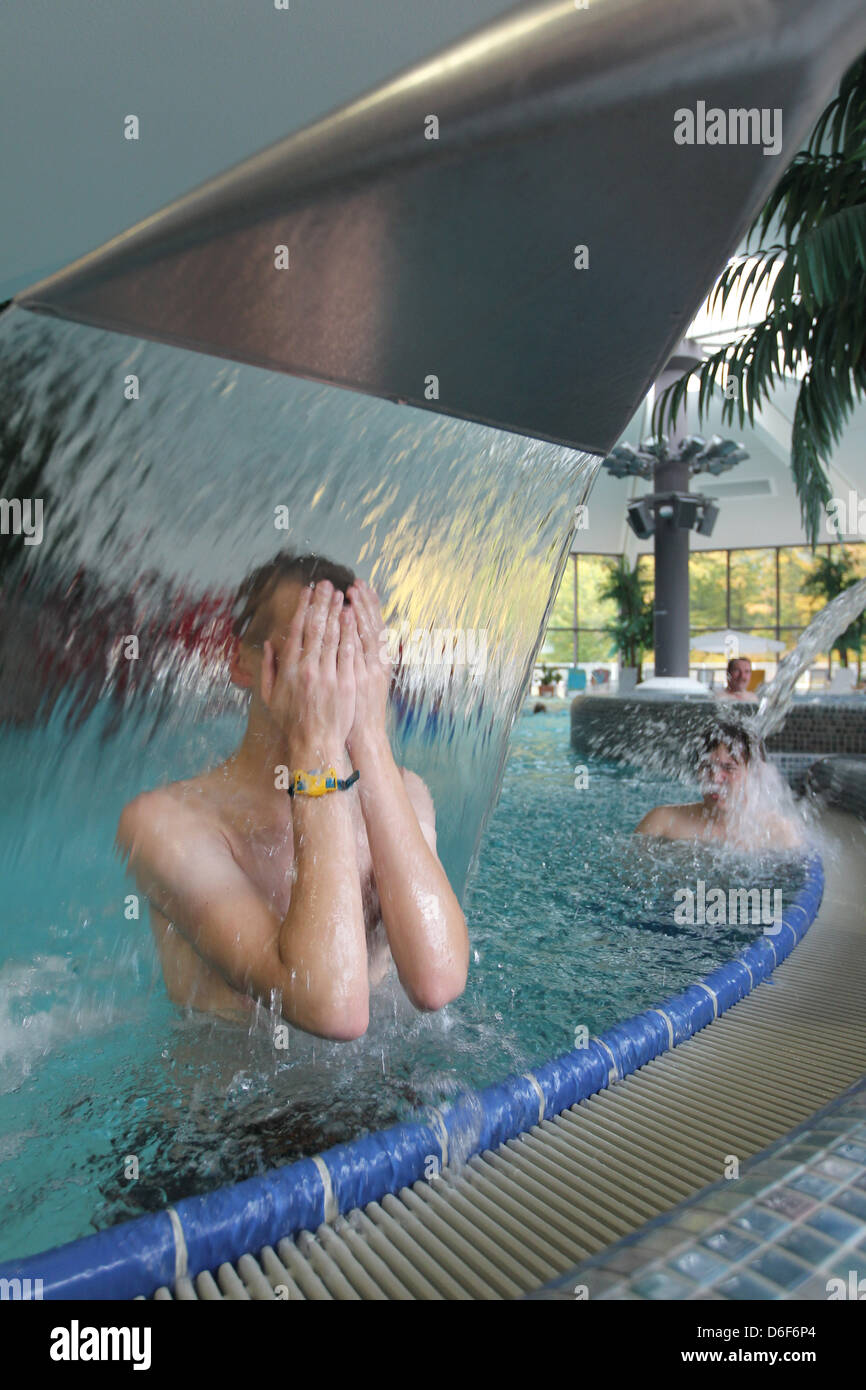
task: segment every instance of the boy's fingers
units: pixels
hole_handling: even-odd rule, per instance
[[[355,654],[355,668],[356,682],[360,684],[364,679],[366,672],[366,665],[364,656],[359,643],[356,647]]]
[[[340,613],[339,626],[339,644],[337,650],[337,661],[338,669],[341,674],[354,669],[355,654],[357,649],[357,628],[352,610],[345,606]]]
[[[365,651],[369,648],[375,637],[373,626],[367,603],[366,597],[360,586],[353,586],[351,593],[353,610],[355,614],[359,636]]]
[[[300,656],[305,619],[313,591],[309,586],[303,586],[296,610],[289,625],[286,641],[283,652],[284,665],[295,665]]]
[[[343,604],[343,595],[339,590],[335,590],[332,596],[326,620],[322,652],[331,662],[335,661],[337,649],[340,638],[340,615]]]
[[[303,635],[303,654],[315,659],[320,656],[333,589],[329,581],[323,581],[316,585],[315,591],[307,609]]]

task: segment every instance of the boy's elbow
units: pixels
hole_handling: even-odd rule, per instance
[[[324,1020],[321,1036],[336,1042],[349,1042],[357,1040],[365,1035],[369,1026],[369,1008],[350,1011],[345,1011]]]
[[[415,1008],[423,1012],[437,1012],[461,996],[465,989],[468,970],[462,968],[430,976],[416,983],[411,990],[406,990]]]
[[[283,1017],[301,1030],[330,1041],[339,1042],[351,1042],[363,1037],[369,1026],[369,1000],[360,999],[347,1003],[343,1001],[322,1001],[305,1010],[299,1016],[298,1011],[284,1008]]]

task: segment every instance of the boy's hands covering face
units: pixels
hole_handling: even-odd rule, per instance
[[[337,760],[343,751],[355,717],[355,660],[358,641],[353,612],[344,604],[343,595],[326,580],[312,588],[303,588],[278,660],[273,642],[265,640],[261,676],[261,698],[286,734],[290,753],[299,767]]]
[[[356,635],[353,659],[354,668],[355,702],[354,719],[347,742],[350,755],[354,759],[364,744],[384,740],[387,703],[391,679],[391,667],[379,601],[374,591],[363,580],[357,580],[348,591]]]

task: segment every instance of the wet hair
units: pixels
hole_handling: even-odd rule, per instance
[[[729,720],[716,720],[704,733],[698,749],[698,768],[703,771],[710,763],[711,753],[721,747],[726,747],[744,766],[748,766],[754,761],[766,761],[766,751],[763,741],[744,726]]]
[[[734,665],[741,661],[747,661],[751,666],[751,661],[749,657],[743,656],[738,657],[734,657],[729,660],[727,666],[727,673],[731,675]]]
[[[284,550],[267,562],[250,572],[239,587],[234,601],[232,630],[233,636],[253,647],[261,647],[267,636],[271,622],[270,601],[279,584],[286,581],[312,586],[323,580],[329,580],[335,588],[345,593],[355,580],[354,572],[347,567],[316,554],[299,555]]]

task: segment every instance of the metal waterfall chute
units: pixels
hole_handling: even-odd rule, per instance
[[[679,339],[715,276],[808,131],[852,56],[866,46],[866,9],[860,0],[681,0],[551,0],[523,5],[361,98],[210,181],[68,267],[16,295],[15,303],[28,309],[315,379],[598,453],[611,448]],[[783,123],[778,151],[758,141],[706,144],[701,119],[711,107],[730,117],[767,114]],[[677,112],[694,113],[694,144],[675,141]],[[275,268],[281,246],[289,268]]]

